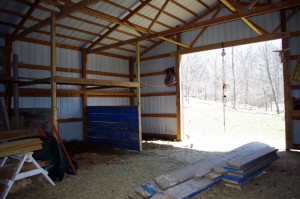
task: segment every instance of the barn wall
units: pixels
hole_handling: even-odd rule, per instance
[[[13,53],[17,54],[18,56],[19,63],[37,65],[50,66],[50,47],[48,46],[16,41],[13,45]],[[89,55],[88,57],[87,70],[101,71],[102,72],[121,73],[128,74],[128,61],[115,58],[98,55]],[[58,111],[58,119],[75,118],[82,118],[82,99],[79,97],[58,97],[57,101]],[[81,52],[73,50],[57,48],[57,67],[61,67],[73,69],[81,69]],[[69,123],[59,123],[59,131],[62,138],[67,140],[74,139],[82,140],[83,138],[82,122],[71,122]],[[51,108],[51,97],[20,97],[20,108]],[[94,105],[128,105],[130,101],[126,98],[112,98],[90,97],[88,100],[88,106]],[[36,70],[21,68],[19,70],[19,77],[32,78],[45,78],[51,75],[50,71],[44,70]],[[128,81],[128,78],[113,77],[111,76],[88,75],[89,78],[108,80]],[[69,72],[57,72],[57,76],[74,77],[81,77],[81,74]],[[72,89],[77,90],[81,88],[78,86],[62,85],[58,85],[57,89]],[[39,88],[50,89],[50,85],[32,85],[25,88]]]
[[[300,31],[300,20],[299,22],[300,17],[300,13],[298,11],[287,23],[287,31],[293,32],[298,31]],[[289,39],[289,51],[288,51],[290,55],[299,55],[300,53],[300,45],[299,47],[300,41],[300,37],[293,37]],[[292,130],[293,132],[293,144],[295,144],[299,145],[300,143],[300,120],[294,120],[292,124],[293,126]],[[300,96],[300,91],[298,90],[293,90],[292,93],[292,97],[298,98],[299,100]],[[290,65],[291,73],[293,73],[296,64],[296,60],[292,60],[294,61],[290,61]],[[288,11],[287,14],[288,15],[291,11]],[[296,83],[291,83],[294,84]]]
[[[143,134],[155,134],[159,137],[165,137],[169,138],[172,137],[176,138],[176,118],[160,117],[142,117],[142,128]],[[175,94],[170,96],[160,96],[142,97],[142,114],[176,114],[176,98]],[[141,77],[142,86],[141,91],[142,94],[157,93],[176,92],[176,86],[166,87],[164,84],[165,74],[153,76]],[[150,60],[141,62],[141,74],[145,74],[155,72],[163,71],[168,68],[175,66],[175,57],[165,57],[163,58]],[[165,42],[143,56],[146,57],[163,54],[175,50],[176,46],[168,42]]]

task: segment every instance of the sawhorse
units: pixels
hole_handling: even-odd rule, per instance
[[[5,188],[1,195],[1,199],[5,199],[7,196],[15,181],[29,177],[40,174],[42,174],[50,184],[55,185],[48,175],[48,172],[42,168],[40,166],[35,160],[32,156],[33,152],[28,152],[30,153],[19,154],[6,157],[4,157],[0,163],[0,167],[4,166],[8,158],[11,158],[19,160],[19,163],[18,163],[15,171],[10,179],[0,179],[0,183],[5,185]],[[32,163],[35,167],[36,168],[28,171],[22,172],[21,171],[21,170],[25,162],[27,162]]]

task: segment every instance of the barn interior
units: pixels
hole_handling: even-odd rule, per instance
[[[186,148],[182,149],[175,148],[184,138],[182,119],[182,100],[180,68],[181,56],[185,54],[279,39],[282,41],[282,49],[279,53],[282,59],[283,69],[285,140],[285,151],[279,152],[280,159],[276,161],[265,179],[251,184],[240,192],[219,186],[197,196],[197,191],[178,198],[191,197],[200,197],[204,193],[206,198],[222,197],[229,198],[236,196],[247,198],[264,193],[263,198],[269,197],[272,191],[280,191],[278,198],[295,198],[299,192],[294,188],[300,185],[299,154],[291,151],[300,150],[300,91],[300,40],[300,15],[299,11],[300,1],[296,0],[191,0],[187,1],[169,0],[1,0],[0,5],[0,140],[0,169],[2,188],[2,197],[25,198],[39,197],[48,198],[123,198],[143,183],[165,173],[207,158],[206,153]],[[9,193],[15,181],[26,177],[21,175],[14,181],[4,173],[12,172],[17,177],[25,161],[35,162],[35,151],[43,151],[47,144],[49,149],[53,144],[61,147],[59,154],[67,153],[77,147],[87,156],[95,158],[96,164],[86,165],[77,169],[77,162],[67,155],[63,162],[71,167],[69,173],[78,175],[67,175],[63,181],[58,173],[49,180],[47,172],[39,167],[29,169],[30,175],[42,174],[42,179],[33,178],[33,184],[13,193]],[[145,141],[145,139],[157,139],[179,141],[174,144],[163,146]],[[134,194],[130,198],[164,198],[163,190],[161,186],[159,193],[145,196]],[[9,168],[4,164],[12,157],[17,160],[21,158],[21,163]],[[267,189],[269,184],[267,178],[275,175],[271,191]],[[166,157],[159,158],[160,150],[164,150]],[[278,181],[282,178],[286,179],[282,187]],[[210,155],[215,158],[221,153],[217,152]],[[85,173],[93,168],[95,173]],[[188,154],[192,155],[192,159],[186,159]],[[158,158],[157,162],[147,156]],[[145,164],[155,169],[144,168]],[[40,158],[46,154],[39,153]],[[97,146],[106,147],[100,150]],[[141,151],[138,154],[131,151]],[[108,188],[103,186],[108,182]],[[42,182],[45,186],[39,187]],[[58,186],[52,187],[55,182]]]

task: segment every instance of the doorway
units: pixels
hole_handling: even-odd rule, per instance
[[[183,107],[182,115],[183,121],[183,139],[187,140],[200,149],[218,151],[227,151],[246,143],[253,141],[260,141],[280,149],[285,149],[284,97],[283,88],[283,81],[282,60],[278,51],[281,50],[281,40],[272,40],[274,41],[263,42],[214,50],[183,55],[181,61],[181,88]]]

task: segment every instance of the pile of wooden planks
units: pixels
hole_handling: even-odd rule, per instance
[[[0,158],[9,156],[17,154],[21,154],[30,152],[41,149],[42,147],[42,141],[38,138],[30,138],[28,139],[24,139],[6,142],[0,143]]]
[[[230,187],[241,188],[246,185],[249,181],[262,173],[266,167],[267,167],[276,160],[278,159],[277,153],[277,149],[276,149],[272,147],[264,147],[266,148],[259,149],[252,153],[247,156],[241,156],[229,161],[226,163],[226,167],[223,168],[227,170],[227,171],[222,180],[227,181],[225,185]]]
[[[16,129],[18,130],[1,131],[0,132],[0,142],[5,141],[20,139],[25,138],[36,137],[40,136],[40,135],[36,129]]]
[[[258,142],[251,142],[217,157],[215,158],[203,161],[197,163],[157,177],[154,180],[144,184],[129,195],[129,198],[134,199],[144,199],[148,198],[155,199],[178,199],[189,198],[211,187],[224,179],[224,176],[228,176],[228,164],[242,167],[240,167],[244,175],[240,177],[248,180],[252,179],[247,175],[253,174],[253,175],[260,171],[260,172],[267,166],[277,159],[276,150],[266,144]],[[255,167],[258,164],[263,167]],[[255,173],[254,168],[258,168]]]

